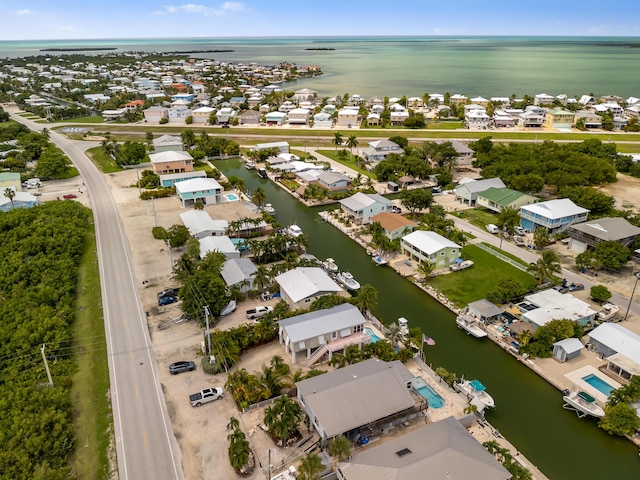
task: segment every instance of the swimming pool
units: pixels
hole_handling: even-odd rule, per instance
[[[581,379],[608,397],[615,388],[610,385],[599,377],[594,374],[589,374]]]
[[[365,327],[365,331],[371,338],[371,342],[374,343],[382,339],[380,338],[382,337],[377,336],[374,331],[370,328],[369,327]]]
[[[235,201],[239,200],[239,197],[237,195],[233,194],[227,194],[223,196],[228,200],[226,201]]]
[[[429,407],[436,409],[442,408],[444,405],[444,399],[427,384],[424,379],[420,377],[416,377],[416,378],[412,380],[412,388],[421,396],[426,399],[427,399]]]

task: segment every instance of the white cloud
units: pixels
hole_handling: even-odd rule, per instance
[[[75,31],[75,27],[72,25],[63,25],[65,26],[61,26],[56,30],[63,32],[68,32]]]
[[[214,8],[200,4],[165,5],[159,10],[152,12],[155,15],[182,14],[197,14],[207,16],[224,16],[229,12],[234,12],[245,11],[247,10],[244,4],[239,2],[224,2],[220,8]]]
[[[17,10],[13,12],[16,15],[20,15],[18,16],[25,15],[29,15],[34,13],[30,10],[26,9],[20,9],[22,10]]]

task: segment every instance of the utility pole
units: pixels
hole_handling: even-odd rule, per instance
[[[45,355],[45,344],[43,343],[41,348],[41,352],[43,360],[49,383],[49,386],[52,387],[54,386],[47,359]]]
[[[211,340],[210,335],[209,314],[209,309],[208,305],[204,306],[206,325],[207,347],[207,354],[211,355]]]
[[[166,239],[166,243],[167,243],[170,260],[170,277],[173,270],[174,265],[172,257],[172,252],[170,243],[170,239]]]
[[[629,301],[624,318],[622,320],[626,321],[628,316],[633,299],[633,297],[635,293],[638,282],[639,279],[640,281],[640,273],[636,273],[635,275],[636,279],[634,285]]]
[[[154,224],[156,228],[158,226],[157,219],[156,211],[155,209],[154,198],[152,197],[151,199],[152,207],[154,218]]]

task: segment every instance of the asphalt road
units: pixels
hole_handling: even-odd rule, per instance
[[[95,220],[106,337],[110,375],[111,395],[119,475],[120,480],[159,479],[183,479],[181,453],[173,432],[161,386],[158,379],[157,364],[138,290],[138,286],[132,270],[131,254],[117,207],[103,176],[75,142],[51,130],[49,139],[65,152],[79,171],[85,183],[90,198]],[[12,114],[13,119],[26,125],[33,130],[41,131],[44,126]]]

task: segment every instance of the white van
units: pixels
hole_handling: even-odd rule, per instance
[[[494,224],[490,224],[486,225],[486,230],[491,233],[494,234],[500,233],[498,232],[500,231],[499,228]]]

